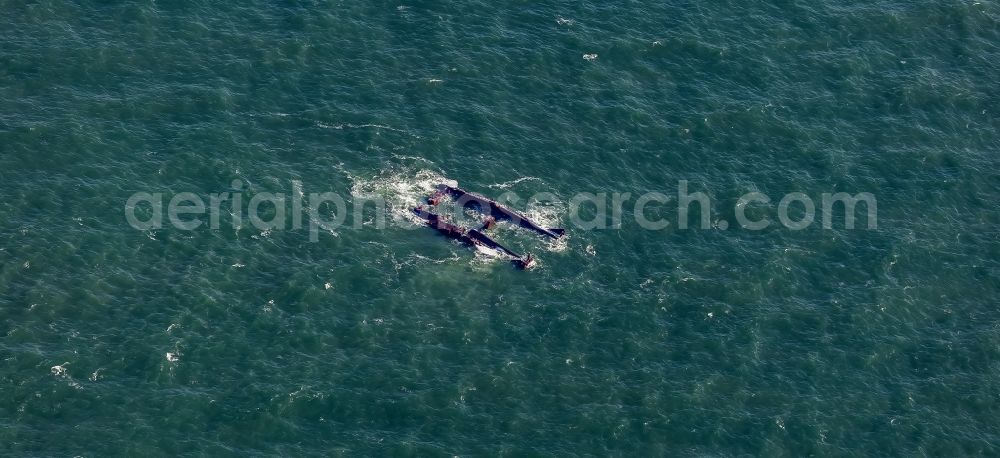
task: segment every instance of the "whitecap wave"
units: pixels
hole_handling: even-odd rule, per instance
[[[386,125],[373,123],[358,124],[348,123],[329,124],[317,121],[315,126],[322,128],[339,130],[352,129],[370,129],[385,130],[405,134],[417,138],[421,138],[420,136],[406,130]]]
[[[494,189],[509,189],[513,186],[522,182],[527,181],[541,181],[541,179],[536,177],[527,176],[512,180],[507,182],[487,185],[487,187]]]
[[[384,203],[387,216],[391,217],[394,223],[403,226],[409,223],[420,223],[419,219],[412,213],[411,209],[424,203],[424,199],[434,191],[438,184],[458,185],[456,181],[448,179],[438,172],[424,169],[415,172],[410,170],[402,169],[389,169],[381,172],[375,177],[364,179],[349,174],[349,178],[352,182],[351,191],[352,198],[356,201],[367,200],[380,200]]]

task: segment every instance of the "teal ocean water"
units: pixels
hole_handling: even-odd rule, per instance
[[[0,2],[0,456],[329,456],[634,455],[653,456],[955,456],[1000,454],[1000,168],[997,76],[1000,72],[1000,6],[994,1],[672,1],[662,2],[401,2]],[[125,221],[125,201],[136,192],[213,194],[242,188],[246,199],[263,192],[328,192],[386,197],[395,216],[443,178],[487,194],[551,192],[557,200],[540,216],[571,231],[557,244],[502,226],[498,238],[537,255],[540,266],[524,273],[431,233],[398,225],[322,231],[314,244],[305,230],[232,229],[226,213],[221,228],[135,230]],[[579,192],[675,193],[680,179],[713,199],[712,221],[731,220],[739,196],[760,191],[774,200],[750,213],[776,220],[776,201],[789,192],[808,194],[869,192],[878,198],[877,229],[846,229],[843,218],[805,228],[644,230],[627,206],[620,229],[574,231],[563,208]],[[656,208],[674,214],[676,201]]]

